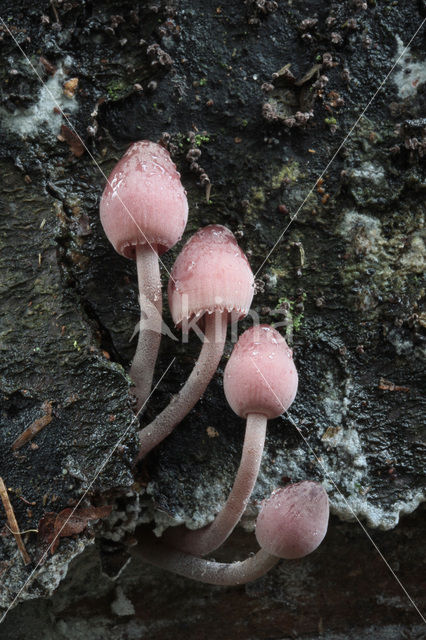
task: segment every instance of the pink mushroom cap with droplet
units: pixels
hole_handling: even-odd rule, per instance
[[[272,327],[268,325],[257,325],[245,331],[240,337],[233,350],[224,372],[224,391],[229,404],[236,414],[243,418],[252,413],[263,414],[269,419],[277,417],[287,410],[292,403],[296,395],[298,384],[298,376],[291,350],[282,336]]]
[[[177,258],[172,270],[168,288],[169,307],[176,326],[180,326],[183,320],[188,320],[218,311],[234,312],[233,320],[246,315],[250,308],[254,292],[254,277],[247,259],[230,230],[221,225],[210,225],[201,229],[190,238]]]
[[[270,497],[262,503],[261,510],[256,523],[256,537],[260,546],[272,555],[287,559],[294,559],[304,557],[316,549],[322,541],[327,530],[329,515],[329,505],[327,493],[319,483],[308,481],[304,481],[275,490]]]
[[[180,176],[167,150],[161,146],[150,141],[140,141],[132,144],[111,172],[100,202],[100,216],[105,233],[117,252],[128,258],[135,258],[135,249],[137,245],[150,244],[156,247],[160,256],[180,240],[186,225],[188,214],[188,206],[185,191],[180,180]]]

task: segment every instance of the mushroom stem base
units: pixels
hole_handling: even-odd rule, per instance
[[[201,529],[191,531],[183,526],[168,530],[165,535],[166,542],[176,549],[201,556],[210,553],[222,545],[238,523],[247,505],[254,487],[259,471],[264,445],[266,433],[267,418],[263,415],[257,414],[248,414],[246,430],[241,461],[232,489],[225,504],[212,523]]]
[[[145,534],[139,544],[131,549],[131,553],[143,561],[153,565],[203,583],[218,585],[229,586],[244,584],[255,580],[269,571],[280,559],[261,549],[254,555],[241,562],[227,563],[220,563],[199,558],[182,552],[176,551],[168,547],[160,541],[155,539],[152,534]]]

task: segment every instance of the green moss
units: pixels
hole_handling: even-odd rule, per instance
[[[199,147],[200,147],[202,143],[207,143],[210,141],[210,137],[205,135],[197,134],[196,133],[195,140],[195,144]]]
[[[284,296],[280,298],[276,307],[277,310],[282,309],[284,306],[287,307],[287,312],[286,317],[290,320],[289,324],[286,328],[286,338],[292,339],[293,332],[299,332],[303,326],[304,312],[295,313],[295,301],[291,300],[288,297]],[[303,293],[302,297],[302,301],[305,301],[307,294]]]
[[[126,94],[128,89],[128,85],[122,80],[115,80],[108,83],[107,90],[108,96],[111,100],[115,101],[121,98]]]

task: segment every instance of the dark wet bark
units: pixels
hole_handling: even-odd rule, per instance
[[[40,518],[74,504],[87,488],[86,503],[115,505],[116,519],[97,531],[102,557],[115,557],[122,539],[139,518],[155,519],[159,528],[181,521],[200,527],[216,513],[231,487],[241,449],[243,424],[226,406],[220,381],[224,363],[203,398],[172,436],[146,461],[134,488],[131,462],[137,443],[126,375],[136,342],[128,342],[139,319],[135,264],[116,255],[102,233],[97,206],[107,174],[131,140],[170,138],[170,149],[188,193],[190,216],[185,239],[201,225],[218,222],[232,228],[258,276],[258,292],[252,305],[262,322],[279,322],[293,348],[301,385],[291,415],[301,432],[286,418],[270,424],[257,500],[285,480],[324,479],[336,515],[348,521],[358,517],[371,528],[393,529],[401,514],[414,511],[425,494],[425,455],[420,396],[424,385],[424,240],[421,229],[424,212],[424,28],[331,164],[335,152],[422,21],[423,2],[321,2],[264,3],[252,1],[155,3],[113,2],[0,2],[1,17],[70,118],[62,121],[40,91],[41,83],[1,24],[0,165],[0,466],[21,530],[36,528]],[[311,558],[290,599],[296,612],[283,617],[287,571],[278,569],[258,585],[231,592],[232,608],[219,589],[201,588],[147,568],[131,599],[151,638],[162,638],[182,627],[182,602],[175,593],[203,594],[185,631],[210,638],[212,610],[223,619],[223,630],[239,616],[240,638],[317,637],[321,630],[348,633],[359,610],[359,637],[368,637],[366,629],[377,624],[383,634],[414,633],[421,620],[356,523],[342,525],[335,519],[325,548]],[[416,563],[420,563],[419,534],[424,513],[421,509],[392,531],[372,534],[384,543],[383,552],[412,595],[418,597]],[[164,407],[191,371],[200,344],[195,339],[187,346],[163,336],[156,380],[176,355],[175,363],[153,396],[142,422],[146,425]],[[0,553],[1,607],[10,604],[27,574],[0,511]],[[65,539],[20,599],[48,595],[47,583],[58,580],[72,556],[80,553],[90,538]],[[84,563],[76,559],[72,574],[80,594],[106,605],[113,588],[100,580],[92,586],[77,582]],[[16,453],[10,448],[21,432],[45,414],[45,402],[51,403],[52,420]],[[29,629],[37,602],[17,607]],[[138,589],[151,593],[148,612],[138,610]],[[246,555],[252,537],[238,534],[234,548]],[[48,601],[42,610],[64,616],[66,605]],[[38,558],[34,533],[25,535],[29,556]],[[187,156],[192,147],[201,150],[196,169]],[[179,246],[163,258],[169,270]],[[204,173],[213,187],[207,204]],[[160,592],[170,594],[173,604],[165,607]],[[75,615],[87,617],[82,599]],[[121,626],[107,638],[125,637]],[[271,621],[264,627],[251,610]],[[88,150],[71,133],[75,126]],[[39,116],[44,107],[49,123]],[[317,615],[308,613],[314,601]]]

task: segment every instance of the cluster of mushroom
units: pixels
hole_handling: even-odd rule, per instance
[[[265,439],[267,420],[277,417],[287,410],[296,395],[298,378],[291,351],[282,336],[269,325],[254,326],[243,333],[234,348],[224,372],[224,391],[231,408],[247,422],[241,461],[233,487],[225,504],[213,522],[200,530],[192,531],[182,527],[167,531],[161,540],[146,532],[133,552],[145,561],[200,581],[216,584],[239,584],[253,580],[266,572],[281,558],[291,559],[305,556],[318,546],[326,533],[329,511],[327,494],[320,484],[306,481],[277,489],[262,505],[256,526],[256,535],[261,551],[243,562],[223,564],[201,558],[216,549],[226,540],[239,521],[249,500],[259,471]],[[149,398],[162,329],[162,300],[159,257],[179,241],[186,226],[188,211],[186,194],[175,166],[165,148],[149,140],[133,143],[110,175],[100,203],[101,220],[106,234],[116,250],[125,257],[136,259],[138,276],[141,317],[138,344],[130,371],[139,413]],[[228,323],[237,321],[249,313],[254,291],[254,277],[247,259],[230,230],[220,225],[210,225],[201,229],[190,238],[177,258],[170,275],[168,295],[171,314],[176,326],[184,332],[196,331],[203,341],[200,355],[189,378],[167,407],[148,425],[139,432],[140,443],[139,460],[171,433],[201,397],[218,366],[224,350]]]

